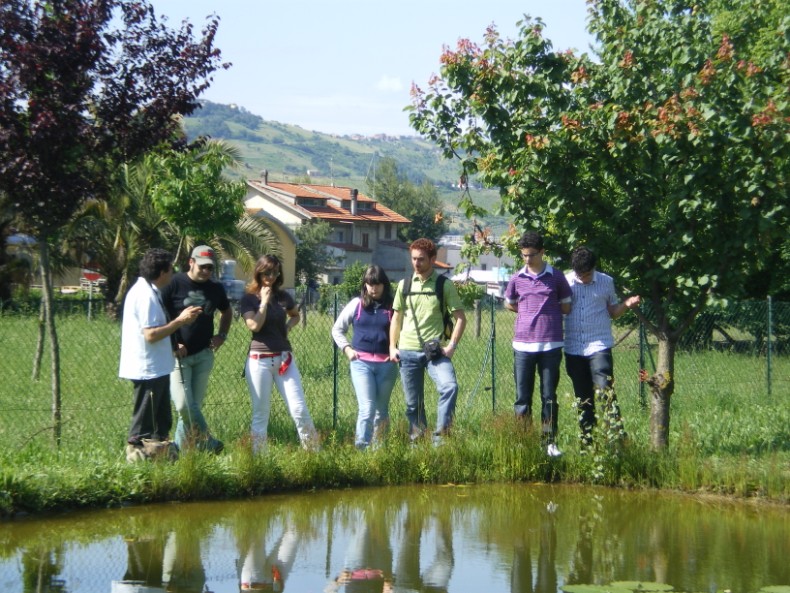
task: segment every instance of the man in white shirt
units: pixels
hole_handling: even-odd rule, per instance
[[[185,308],[176,319],[168,320],[161,298],[160,291],[170,280],[172,275],[172,255],[163,249],[150,249],[142,258],[139,268],[140,277],[126,295],[123,314],[119,376],[133,382],[134,406],[127,442],[127,460],[133,461],[149,457],[148,451],[159,449],[155,445],[163,444],[169,450],[169,433],[172,426],[172,416],[170,399],[169,376],[174,368],[175,360],[170,336],[179,328],[196,320],[201,311],[200,307],[192,306]]]
[[[614,378],[612,350],[614,340],[611,328],[611,320],[620,317],[626,310],[638,307],[641,298],[636,294],[620,302],[611,277],[596,270],[597,257],[589,248],[582,246],[574,250],[571,257],[571,270],[566,277],[573,293],[571,311],[565,318],[565,333],[564,337],[566,370],[573,384],[575,394],[579,401],[580,413],[580,425],[585,443],[589,443],[591,431],[596,424],[595,407],[595,392],[603,392],[615,397],[612,389]]]

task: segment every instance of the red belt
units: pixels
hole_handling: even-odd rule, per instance
[[[274,358],[275,357],[281,356],[282,353],[279,352],[275,353],[264,353],[252,352],[249,354],[249,358],[257,360],[260,359]]]

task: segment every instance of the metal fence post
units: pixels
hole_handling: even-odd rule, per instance
[[[491,331],[490,335],[491,345],[491,381],[492,403],[492,412],[495,413],[496,409],[496,327],[496,300],[491,297]]]
[[[772,319],[772,297],[768,295],[767,300],[767,359],[766,370],[767,392],[768,396],[771,396],[772,390],[772,330],[773,326]]]
[[[333,429],[336,429],[337,425],[338,405],[338,371],[339,367],[338,360],[338,348],[333,338],[329,337],[332,339],[333,349]],[[333,318],[336,322],[338,315],[338,295],[336,291],[334,294],[334,304],[333,302],[334,312]]]
[[[646,346],[645,331],[644,325],[640,320],[639,325],[639,369],[641,370],[646,368],[644,350]],[[645,393],[645,386],[643,381],[639,378],[638,382],[639,386],[639,397],[641,408],[646,408]]]

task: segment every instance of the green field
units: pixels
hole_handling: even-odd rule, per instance
[[[263,460],[244,460],[251,412],[246,384],[241,375],[250,336],[241,321],[234,322],[226,345],[219,351],[207,398],[206,415],[213,432],[228,444],[228,453],[218,458],[189,455],[169,468],[125,466],[123,448],[131,410],[131,385],[117,378],[120,324],[100,316],[89,321],[82,313],[60,315],[57,320],[62,370],[62,438],[59,450],[53,444],[49,346],[45,346],[40,380],[30,380],[37,335],[37,318],[24,315],[5,315],[0,319],[4,377],[0,387],[0,462],[6,487],[0,482],[0,506],[5,497],[8,509],[103,503],[125,497],[124,493],[109,494],[98,488],[91,496],[55,491],[42,495],[40,483],[89,473],[127,480],[128,474],[149,479],[140,496],[145,500],[186,496],[183,484],[153,491],[150,472],[164,472],[160,480],[182,482],[190,464],[201,463],[202,472],[220,472],[218,485],[192,486],[188,496],[207,497],[244,492],[261,492],[272,487],[269,478],[289,473],[284,487],[333,486],[364,483],[555,479],[629,485],[649,485],[721,491],[790,500],[787,470],[790,457],[790,359],[787,355],[773,357],[771,395],[767,395],[765,356],[717,351],[679,352],[676,361],[676,390],[672,403],[671,448],[664,456],[649,453],[649,403],[644,403],[637,376],[640,366],[638,332],[625,326],[616,330],[623,339],[615,349],[616,387],[629,440],[625,451],[580,455],[572,393],[565,373],[560,384],[559,445],[566,452],[560,462],[548,464],[532,434],[523,434],[512,420],[512,314],[501,310],[494,313],[496,336],[492,338],[490,310],[482,313],[477,334],[474,314],[470,312],[468,329],[454,360],[461,388],[452,447],[415,452],[406,446],[403,395],[398,382],[390,406],[393,425],[387,447],[365,457],[352,448],[356,406],[344,357],[335,364],[330,315],[309,311],[306,326],[297,327],[291,334],[311,413],[324,440],[324,451],[312,457],[298,449],[295,430],[282,401],[275,394],[270,425],[270,454]],[[430,425],[435,418],[436,395],[428,379],[426,405]],[[424,454],[423,465],[403,467],[404,457]],[[242,471],[238,463],[252,464],[253,469]],[[643,364],[650,370],[649,352]]]

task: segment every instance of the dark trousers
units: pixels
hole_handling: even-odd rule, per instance
[[[147,438],[163,441],[168,439],[172,424],[172,416],[170,394],[170,378],[168,374],[154,379],[144,380],[133,380],[134,407],[127,441],[131,444],[139,444],[142,438]]]
[[[516,389],[516,400],[514,406],[514,410],[517,417],[531,419],[532,401],[535,382],[535,373],[537,369],[540,381],[542,433],[545,439],[552,443],[557,432],[557,420],[558,406],[556,394],[560,373],[560,368],[562,357],[562,348],[557,348],[552,350],[540,352],[525,352],[514,350],[514,374]]]
[[[575,395],[579,401],[580,418],[579,423],[583,434],[587,435],[596,424],[595,405],[595,390],[604,391],[611,388],[613,384],[613,358],[611,348],[586,356],[565,354],[566,371],[572,382]],[[609,392],[610,397],[614,397],[613,392]]]

